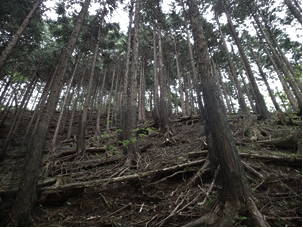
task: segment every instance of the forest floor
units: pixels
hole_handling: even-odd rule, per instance
[[[152,128],[153,122],[149,113],[147,122],[138,124],[138,142],[142,151],[138,156],[138,163],[126,170],[123,165],[124,160],[122,144],[118,139],[119,130],[112,128],[106,133],[105,126],[106,117],[102,116],[103,135],[95,136],[95,126],[88,126],[86,134],[87,157],[77,159],[75,155],[76,138],[66,139],[66,129],[59,137],[60,143],[56,153],[48,153],[50,144],[59,114],[57,111],[52,119],[41,169],[41,176],[38,182],[38,203],[31,226],[171,226],[183,226],[211,212],[217,204],[217,186],[212,184],[210,169],[205,163],[208,154],[205,135],[199,138],[196,133],[202,125],[197,116],[184,118],[177,116],[170,117],[170,128],[172,136],[162,133],[157,129]],[[272,119],[258,120],[256,115],[245,116],[231,113],[228,118],[232,133],[251,186],[257,207],[271,226],[302,226],[302,123],[301,116],[293,114],[273,114]],[[0,166],[0,222],[9,210],[22,173],[26,149],[20,146],[22,135],[29,123],[31,116],[28,111],[22,120],[19,132],[15,137],[5,160]],[[0,131],[0,138],[4,139],[14,115],[10,113]],[[235,222],[235,226],[245,226],[247,218],[239,216],[239,220]],[[76,116],[73,126],[73,133],[77,134],[78,119]],[[200,169],[201,173],[192,184],[188,184]]]

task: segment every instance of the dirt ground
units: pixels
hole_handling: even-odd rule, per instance
[[[68,122],[59,137],[60,143],[55,154],[48,152],[52,136],[59,113],[56,112],[52,121],[41,169],[41,177],[38,183],[38,203],[31,226],[149,226],[183,226],[211,212],[217,204],[217,186],[213,184],[209,166],[204,166],[200,176],[191,185],[187,185],[204,164],[207,157],[207,146],[205,135],[199,138],[196,133],[202,125],[197,116],[182,118],[176,115],[170,118],[170,134],[164,134],[151,126],[153,122],[150,113],[146,122],[138,124],[138,141],[142,152],[137,155],[137,162],[129,169],[123,169],[124,157],[122,147],[123,142],[118,141],[119,130],[112,126],[108,132],[104,131],[106,116],[102,117],[103,135],[95,136],[95,125],[88,126],[86,136],[87,157],[75,159],[76,138],[66,139]],[[228,115],[230,127],[251,186],[257,207],[271,226],[302,226],[302,137],[301,116],[293,114],[273,114],[272,118],[267,120],[258,120],[256,115],[245,116],[236,114]],[[6,159],[0,166],[0,208],[0,220],[9,210],[13,197],[10,193],[18,186],[18,180],[21,176],[25,147],[21,147],[20,142],[31,117],[29,111],[23,118],[18,134],[14,138]],[[4,125],[0,130],[0,137],[4,139],[14,115],[10,113]],[[239,216],[234,226],[244,226],[249,218]],[[73,124],[73,135],[77,134],[78,118],[76,117]],[[0,120],[5,115],[1,113]]]

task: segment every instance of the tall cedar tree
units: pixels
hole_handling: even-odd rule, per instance
[[[200,15],[196,0],[188,0],[188,2],[191,18],[191,23],[193,31],[193,35],[196,48],[196,53],[198,62],[199,72],[201,78],[203,95],[205,106],[206,116],[205,114],[206,123],[205,127],[209,149],[210,162],[213,170],[219,170],[218,177],[220,177],[222,189],[219,193],[219,199],[223,207],[223,211],[228,210],[228,215],[223,213],[223,216],[216,225],[221,226],[233,226],[233,221],[240,213],[247,212],[252,226],[265,226],[267,225],[257,208],[252,198],[249,185],[236,147],[228,123],[227,117],[222,103],[219,97],[219,92],[211,73],[211,64],[208,52],[207,42],[204,35],[202,23],[202,19]]]

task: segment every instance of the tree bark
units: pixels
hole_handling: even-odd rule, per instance
[[[120,140],[125,140],[127,136],[126,135],[126,126],[127,104],[128,102],[127,97],[128,99],[127,93],[129,85],[129,66],[130,62],[131,44],[131,43],[132,21],[134,4],[135,0],[131,0],[130,4],[129,17],[128,36],[128,42],[126,60],[125,72],[123,86],[122,98],[120,116],[120,121],[118,124],[119,128],[123,131],[121,131]]]
[[[161,25],[161,21],[159,17],[157,21],[158,27],[158,36],[159,56],[159,72],[160,92],[160,111],[161,125],[161,129],[164,130],[164,128],[168,127],[169,126],[169,122],[168,117],[166,99],[167,101],[167,95],[166,86],[164,78],[163,69],[163,57],[162,44]],[[159,2],[158,0],[158,5],[159,15],[161,15],[160,13],[160,9]]]
[[[12,52],[28,25],[34,14],[40,5],[43,1],[44,0],[37,0],[33,7],[24,20],[21,25],[16,32],[13,37],[2,52],[0,56],[0,73],[4,66],[9,56]],[[1,78],[0,78],[1,81],[3,79]]]
[[[229,215],[225,215],[222,221],[216,225],[223,226],[221,225],[232,226],[232,221],[244,208],[248,208],[250,218],[253,226],[265,226],[267,225],[254,203],[250,191],[250,187],[235,144],[232,135],[224,109],[223,105],[219,98],[218,87],[217,87],[211,74],[211,64],[208,52],[207,42],[205,38],[202,25],[202,20],[198,8],[196,0],[189,0],[188,3],[190,12],[193,31],[194,42],[197,47],[197,53],[200,74],[202,82],[202,87],[206,113],[206,123],[205,127],[207,139],[210,160],[213,173],[218,169],[218,179],[217,183],[222,187],[222,191],[219,191],[218,199],[225,210],[229,210],[231,218]],[[228,222],[225,222],[227,218]]]
[[[77,19],[73,30],[70,36],[68,43],[63,50],[61,60],[59,64],[57,73],[54,78],[52,92],[49,96],[48,102],[45,107],[36,131],[32,137],[32,141],[27,152],[27,160],[21,181],[13,207],[6,222],[9,225],[20,225],[30,221],[30,216],[33,208],[36,204],[37,199],[36,190],[37,180],[39,175],[42,156],[44,150],[47,132],[52,114],[55,110],[58,100],[61,86],[63,83],[63,78],[65,74],[69,60],[73,51],[88,8],[91,0],[85,0],[82,6],[82,8]]]
[[[132,61],[130,75],[130,83],[128,97],[128,108],[126,120],[127,120],[126,125],[126,133],[127,137],[126,140],[130,140],[126,151],[127,153],[127,158],[125,164],[129,167],[131,166],[132,162],[135,158],[136,152],[139,152],[138,142],[137,139],[137,135],[134,131],[137,127],[137,76],[138,60],[139,38],[139,33],[140,11],[140,0],[136,0],[135,11],[134,31]]]

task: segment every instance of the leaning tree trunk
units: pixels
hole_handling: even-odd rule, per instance
[[[65,110],[66,104],[67,106],[68,99],[70,95],[70,91],[74,78],[79,62],[81,54],[82,53],[78,53],[78,58],[76,59],[76,63],[71,76],[65,93],[65,97],[62,105],[63,109],[61,111],[58,119],[57,122],[55,130],[52,141],[51,142],[51,147],[50,151],[51,153],[55,153],[56,149],[56,144],[59,131],[59,130],[61,123]]]
[[[223,32],[222,32],[220,24],[216,13],[215,18],[217,23],[221,36],[227,57],[228,61],[232,76],[234,79],[235,83],[238,93],[238,100],[240,108],[244,115],[245,114],[249,114],[249,111],[246,105],[244,97],[236,74],[235,68],[231,59],[227,46]]]
[[[281,112],[281,110],[278,103],[277,102],[273,93],[273,92],[270,87],[265,74],[262,69],[262,67],[258,59],[253,51],[251,47],[250,46],[250,50],[255,60],[259,70],[259,72],[266,86],[272,101],[276,110],[276,111]]]
[[[275,58],[279,65],[286,78],[287,78],[290,86],[291,87],[298,102],[299,106],[301,106],[302,102],[302,92],[301,94],[297,86],[293,80],[292,79],[288,71],[284,66],[284,64],[281,59],[280,57],[272,45],[268,38],[259,22],[259,20],[253,14],[255,21],[256,21],[258,26],[261,33],[265,39],[267,44]],[[257,31],[256,27],[255,28]]]
[[[59,64],[57,73],[54,78],[51,92],[49,96],[48,102],[45,107],[36,131],[32,137],[32,143],[28,146],[27,157],[27,161],[21,182],[19,186],[14,204],[6,222],[9,225],[20,225],[32,220],[30,218],[32,210],[36,204],[37,200],[36,186],[40,170],[42,156],[45,146],[46,138],[50,121],[52,114],[55,110],[58,101],[60,90],[67,67],[73,51],[88,8],[91,0],[85,0],[74,27],[67,44],[63,50],[61,56],[62,56],[61,61]]]
[[[290,0],[284,0],[284,2],[288,7],[291,12],[296,18],[301,25],[302,25],[302,16],[301,14],[297,9],[292,3]]]
[[[19,28],[16,32],[13,37],[2,52],[0,56],[0,71],[1,71],[5,64],[9,56],[12,52],[23,33],[27,27],[34,14],[40,5],[43,1],[44,0],[37,0],[33,7],[24,20]],[[3,79],[1,78],[0,78],[1,81]]]
[[[288,69],[291,73],[294,79],[297,83],[297,84],[301,91],[302,91],[302,86],[300,81],[299,83],[299,77],[296,73],[294,69],[286,57],[283,51],[277,41],[276,38],[272,32],[270,28],[266,19],[262,16],[263,19],[268,32],[274,43],[277,48],[282,60],[283,60],[286,65]],[[258,19],[252,12],[252,9],[251,12],[260,30],[263,30],[261,24]],[[262,35],[264,33],[261,31]],[[265,35],[264,36],[265,38]]]
[[[251,107],[253,112],[256,113],[257,113],[256,108],[254,104],[250,93],[246,83],[244,77],[242,73],[242,69],[240,67],[237,56],[236,57],[235,53],[233,49],[233,46],[231,45],[232,52],[238,69],[244,86],[245,91],[247,95],[248,101],[249,99],[250,105]]]
[[[78,134],[77,147],[77,153],[82,157],[84,156],[85,152],[85,134],[87,119],[88,111],[88,107],[90,103],[91,98],[91,94],[93,82],[95,71],[98,53],[99,53],[99,48],[100,38],[101,34],[102,22],[105,16],[105,9],[103,9],[102,15],[99,23],[98,31],[97,40],[95,48],[93,61],[89,80],[89,84],[87,90],[82,116],[82,119],[80,125]]]
[[[16,105],[17,112],[15,115],[11,125],[10,130],[7,136],[2,149],[0,152],[0,161],[2,161],[5,159],[6,153],[8,147],[11,143],[11,141],[16,131],[19,126],[20,121],[22,117],[21,113],[23,109],[23,107],[28,97],[33,91],[34,88],[31,88],[36,85],[37,80],[36,76],[40,65],[40,62],[39,62],[34,72],[31,80],[19,106],[18,108]]]
[[[265,44],[261,38],[258,32],[257,34],[258,36],[268,57],[269,57],[270,61],[272,64],[275,71],[276,72],[279,79],[285,92],[290,103],[294,112],[295,111],[299,108],[296,101],[288,87],[281,74],[280,75],[280,70],[278,68],[269,51],[265,45]]]
[[[222,0],[223,8],[224,6],[226,16],[234,38],[242,59],[247,71],[249,79],[252,85],[252,88],[256,96],[255,95],[257,109],[258,115],[259,113],[262,118],[269,118],[270,114],[267,109],[266,104],[262,95],[259,90],[258,86],[253,75],[250,65],[247,59],[241,44],[240,39],[239,39],[232,22],[228,11],[225,4],[224,0]]]
[[[218,89],[211,75],[211,66],[207,44],[203,31],[202,20],[198,8],[196,0],[189,0],[188,3],[191,17],[191,21],[193,32],[194,41],[197,46],[197,57],[201,79],[206,113],[206,124],[205,128],[207,137],[209,154],[211,165],[213,171],[218,170],[217,184],[223,189],[219,193],[218,199],[223,210],[223,218],[215,225],[222,226],[232,226],[234,220],[244,209],[246,210],[252,226],[265,226],[267,225],[260,212],[258,211],[251,195],[250,188],[236,147],[233,138],[231,131],[229,127],[227,117],[224,111],[223,105],[219,98]]]
[[[69,126],[67,135],[67,139],[70,139],[71,138],[73,122],[78,100],[80,96],[80,92],[83,81],[85,74],[86,69],[88,64],[88,61],[87,63],[84,70],[84,74],[82,75],[80,83],[78,83],[77,88],[77,94],[73,102],[72,107],[72,111],[71,116],[69,122]]]
[[[129,167],[131,166],[132,162],[135,158],[136,154],[139,150],[136,132],[133,131],[137,128],[137,76],[138,60],[139,38],[139,33],[140,11],[140,0],[136,0],[135,11],[134,31],[133,46],[132,61],[130,73],[130,83],[128,95],[128,107],[126,119],[127,120],[126,125],[126,136],[127,136],[126,140],[130,140],[127,149],[126,147],[127,158],[125,164]]]

